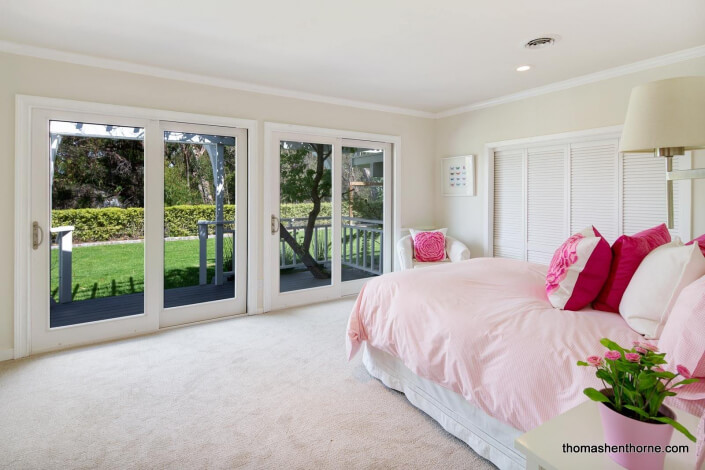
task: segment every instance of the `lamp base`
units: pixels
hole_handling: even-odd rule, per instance
[[[655,155],[658,157],[671,157],[685,154],[685,147],[664,147],[655,149]]]

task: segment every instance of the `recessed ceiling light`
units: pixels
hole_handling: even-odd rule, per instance
[[[519,72],[522,72],[527,71],[531,69],[531,66],[529,65],[522,65],[518,67],[515,69]]]

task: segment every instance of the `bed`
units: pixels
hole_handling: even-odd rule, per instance
[[[576,361],[605,350],[598,341],[605,336],[625,346],[644,338],[630,329],[620,315],[588,309],[575,312],[553,309],[547,299],[544,288],[546,267],[522,261],[492,258],[479,258],[461,262],[389,274],[369,281],[360,292],[349,319],[347,331],[347,352],[350,359],[363,349],[363,362],[369,373],[391,388],[404,392],[411,403],[431,416],[449,432],[465,442],[478,453],[502,469],[524,468],[524,457],[514,450],[513,441],[518,435],[576,406],[587,399],[581,391],[588,386],[602,388],[592,369],[576,367]],[[705,388],[697,384],[669,403],[673,406],[700,416],[705,409]]]

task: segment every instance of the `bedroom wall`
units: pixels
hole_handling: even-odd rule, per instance
[[[264,122],[269,121],[402,136],[401,226],[425,226],[433,224],[433,183],[427,175],[433,174],[434,125],[432,120],[381,112],[246,92],[51,61],[8,54],[0,54],[0,150],[3,166],[0,176],[0,220],[4,221],[4,230],[0,230],[0,245],[6,247],[4,262],[0,264],[0,358],[13,346],[13,258],[14,236],[11,228],[14,215],[14,186],[15,94],[22,94],[87,101],[252,119],[259,120],[259,160],[263,158]],[[261,219],[256,222],[258,227],[263,227]]]
[[[474,257],[484,254],[484,211],[486,203],[484,194],[487,170],[484,148],[486,143],[618,125],[623,124],[630,93],[634,86],[650,81],[678,76],[705,75],[705,57],[582,86],[436,120],[436,149],[435,180],[436,226],[449,228],[449,233],[468,244]],[[440,197],[439,179],[440,157],[473,154],[477,156],[476,197]],[[693,195],[693,230],[696,235],[705,233],[705,180],[695,180]],[[705,167],[705,151],[699,151],[694,161],[694,167]]]

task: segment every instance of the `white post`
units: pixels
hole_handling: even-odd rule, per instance
[[[207,251],[208,229],[208,225],[207,221],[199,221],[197,225],[198,226],[199,246],[199,285],[203,285],[207,284]]]
[[[51,134],[50,137],[50,191],[53,186],[55,160],[57,152],[62,140],[62,135],[58,134]]]
[[[56,233],[58,240],[58,273],[59,295],[59,303],[64,304],[72,301],[72,233],[75,226],[63,226],[50,229],[52,233]]]
[[[224,156],[225,146],[221,143],[216,144],[206,144],[205,146],[210,158],[212,167],[215,193],[215,236],[215,285],[222,285],[224,281],[223,270],[223,239],[224,229],[223,225],[224,219]]]

